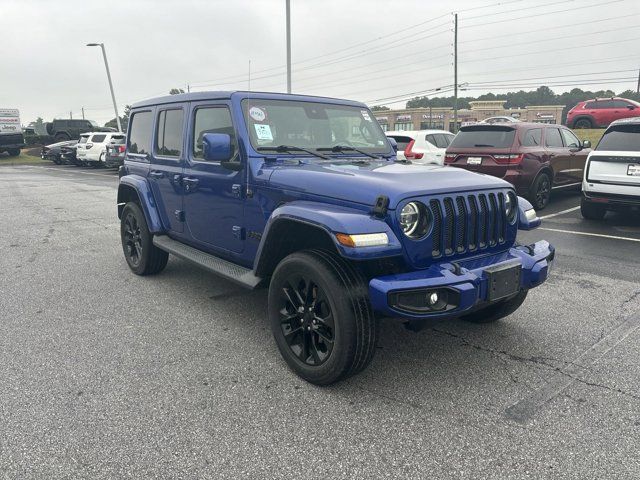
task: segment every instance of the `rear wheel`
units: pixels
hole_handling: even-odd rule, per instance
[[[360,372],[370,363],[375,351],[378,327],[367,297],[367,284],[361,273],[350,264],[334,254],[325,251],[309,250],[291,254],[279,263],[270,282],[268,309],[272,331],[277,345],[284,359],[292,370],[308,382],[320,385],[328,385]]]
[[[597,204],[588,201],[582,198],[580,207],[583,218],[591,220],[603,220],[606,214],[606,208],[602,205]]]
[[[149,275],[157,273],[164,269],[168,261],[168,253],[158,248],[153,244],[152,239],[153,235],[149,232],[146,220],[140,207],[136,203],[130,202],[125,205],[122,212],[121,219],[121,238],[124,255],[127,262],[131,270],[138,275]]]
[[[19,156],[20,154],[20,149],[9,149],[8,152],[9,156]]]
[[[541,210],[547,206],[551,196],[551,176],[546,172],[541,172],[536,178],[532,185],[529,200],[536,210]]]
[[[579,129],[589,129],[593,128],[593,122],[588,118],[580,118],[574,122],[574,127],[572,128]]]
[[[495,304],[462,317],[461,319],[468,322],[481,324],[486,323],[492,323],[505,317],[516,311],[522,304],[526,298],[529,290],[522,290],[513,297],[499,302]]]
[[[68,134],[64,133],[57,133],[54,137],[55,141],[58,142],[66,141],[70,140],[70,136]]]

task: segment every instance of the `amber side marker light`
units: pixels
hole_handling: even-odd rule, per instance
[[[352,234],[336,233],[336,238],[341,245],[349,247],[360,247],[383,246],[388,245],[389,241],[386,233],[356,234]]]

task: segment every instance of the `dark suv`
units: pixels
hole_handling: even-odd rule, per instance
[[[109,127],[99,127],[95,121],[80,119],[54,119],[53,122],[46,123],[46,130],[49,135],[53,136],[57,143],[68,140],[77,140],[83,132],[113,132],[117,130]]]
[[[542,209],[547,205],[553,188],[579,187],[582,180],[584,167],[591,145],[589,141],[581,142],[572,131],[563,126],[534,123],[516,122],[508,124],[479,124],[462,127],[446,151],[445,164],[499,177],[514,185],[518,193],[528,199],[536,209]]]
[[[362,371],[374,356],[378,332],[376,317],[400,317],[414,329],[429,320],[451,320],[459,318],[478,323],[493,322],[514,312],[524,302],[528,290],[545,282],[555,251],[546,240],[523,246],[516,243],[517,230],[536,228],[541,222],[527,200],[517,197],[511,185],[499,179],[440,166],[416,165],[397,159],[393,140],[388,140],[366,105],[351,101],[309,96],[246,92],[198,92],[153,99],[133,104],[117,198],[124,256],[131,270],[140,276],[162,272],[171,254],[250,289],[269,286],[267,311],[275,341],[287,364],[306,381],[326,385]],[[189,294],[199,298],[205,293],[194,291]]]
[[[640,103],[627,99],[614,97],[580,102],[568,112],[566,123],[570,128],[587,128],[606,127],[612,122],[619,119],[640,116]]]

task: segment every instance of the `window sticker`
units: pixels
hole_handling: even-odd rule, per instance
[[[260,140],[267,140],[272,141],[273,139],[272,133],[269,125],[265,124],[254,124],[254,125],[256,132],[257,138]]]
[[[266,120],[267,116],[266,111],[259,107],[254,106],[249,109],[249,114],[251,118],[255,121],[259,122],[263,122]]]
[[[372,120],[367,111],[365,110],[361,110],[362,117],[367,121],[372,122]]]

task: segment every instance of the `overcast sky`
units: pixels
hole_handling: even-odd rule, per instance
[[[558,93],[578,86],[587,89],[635,90],[640,62],[640,0],[454,0],[449,2],[424,0],[291,0],[292,22],[293,92],[341,97],[401,107],[412,93],[453,85],[453,11],[459,12],[459,83],[469,83],[470,90],[460,96],[532,88],[545,83]],[[168,93],[172,87],[212,90],[248,89],[248,68],[251,61],[251,90],[285,91],[286,85],[285,0],[114,0],[97,2],[84,0],[0,0],[1,33],[0,52],[0,107],[20,108],[24,125],[39,116],[47,120],[80,115],[84,105],[86,117],[102,124],[114,116],[100,49],[84,46],[90,42],[103,42],[106,46],[119,108],[142,99]]]

